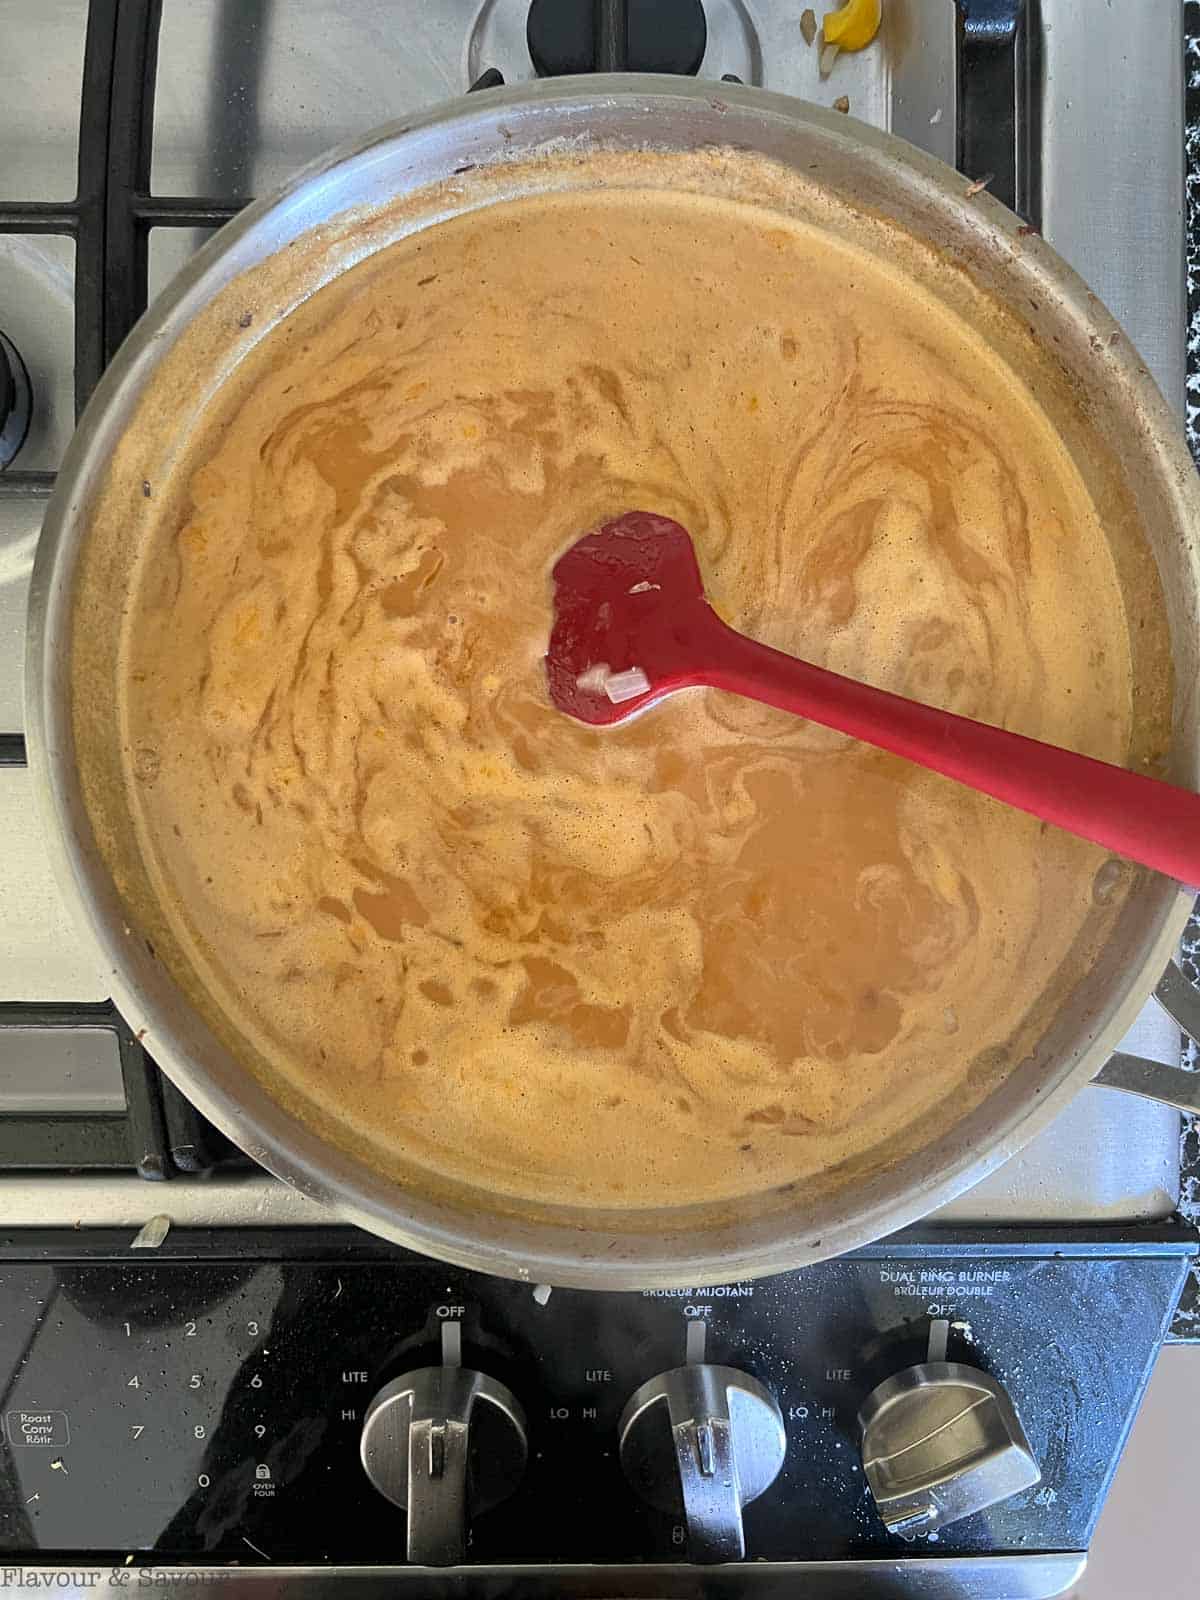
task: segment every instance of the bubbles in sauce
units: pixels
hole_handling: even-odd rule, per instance
[[[149,555],[127,645],[134,797],[187,936],[219,975],[231,1017],[265,1043],[282,1074],[347,1127],[452,1177],[547,1201],[652,1205],[746,1194],[825,1169],[959,1091],[980,1055],[1003,1071],[1008,1041],[1058,971],[1102,891],[1103,852],[833,733],[709,691],[679,696],[624,728],[593,732],[554,712],[542,686],[552,560],[584,529],[634,506],[675,516],[693,533],[713,603],[737,626],[771,644],[900,692],[1117,761],[1129,745],[1129,663],[1121,596],[1095,510],[1046,420],[971,330],[869,255],[810,228],[728,202],[648,189],[542,196],[473,213],[393,245],[318,293],[262,344],[254,383],[196,458],[185,515]]]

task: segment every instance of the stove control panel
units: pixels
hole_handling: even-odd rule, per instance
[[[1187,1269],[1190,1244],[1164,1234],[1138,1242],[934,1241],[894,1244],[760,1282],[600,1295],[478,1277],[331,1229],[259,1236],[171,1233],[157,1252],[128,1251],[128,1237],[8,1235],[0,1245],[0,1553],[19,1558],[75,1552],[211,1562],[589,1562],[767,1560],[1083,1549]]]

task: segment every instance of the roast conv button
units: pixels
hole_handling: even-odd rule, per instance
[[[67,1413],[60,1410],[9,1410],[5,1417],[5,1431],[10,1446],[59,1447],[70,1444],[70,1433]]]

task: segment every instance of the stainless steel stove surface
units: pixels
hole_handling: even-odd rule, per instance
[[[133,319],[217,225],[328,146],[478,85],[534,78],[534,61],[586,68],[611,41],[582,0],[90,0],[9,0],[0,10],[0,599],[0,1353],[0,1550],[19,1566],[70,1558],[80,1585],[135,1550],[140,1587],[312,1580],[310,1567],[380,1590],[417,1570],[398,1561],[468,1556],[486,1593],[786,1593],[839,1594],[1054,1595],[1076,1575],[1128,1422],[1177,1298],[1191,1237],[1173,1221],[1180,1190],[1178,1113],[1107,1089],[1089,1088],[1037,1143],[902,1243],[761,1285],[595,1300],[470,1278],[332,1228],[318,1207],[241,1160],[163,1081],[107,1003],[106,987],[53,886],[23,760],[20,682],[25,598],[43,505],[79,408]],[[633,65],[725,75],[832,105],[909,138],[1014,201],[1105,298],[1182,411],[1184,353],[1182,8],[1172,0],[963,0],[886,0],[882,43],[822,77],[800,30],[800,0],[596,0],[600,15],[626,14]],[[920,1454],[911,1419],[961,1415],[975,1419],[955,1481],[973,1515],[956,1522],[918,1469],[908,1488],[887,1465]],[[991,1375],[971,1393],[923,1384],[875,1391],[865,1481],[853,1413],[876,1382],[947,1355]],[[737,1486],[770,1471],[778,1447],[783,1474],[744,1519],[751,1563],[711,1569],[701,1585],[687,1559],[729,1553]],[[1179,1031],[1151,1005],[1125,1049],[1177,1064]],[[131,1233],[161,1212],[173,1228],[158,1251],[130,1253]],[[383,1389],[363,1450],[376,1495],[353,1461],[369,1394]],[[483,1507],[513,1489],[529,1441],[527,1484],[493,1517]],[[682,1376],[620,1407],[662,1366]],[[712,1380],[713,1361],[755,1376]]]

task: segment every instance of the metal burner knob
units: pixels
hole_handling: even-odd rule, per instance
[[[374,1487],[394,1504],[407,1510],[407,1558],[414,1564],[441,1566],[456,1564],[464,1559],[469,1519],[505,1500],[517,1487],[525,1468],[528,1450],[525,1415],[510,1389],[490,1376],[450,1363],[409,1372],[384,1386],[371,1401],[364,1418],[360,1459]]]
[[[633,1487],[655,1508],[686,1517],[690,1559],[700,1562],[737,1560],[746,1554],[741,1510],[769,1487],[781,1469],[786,1449],[784,1419],[774,1396],[753,1377],[729,1367],[697,1362],[663,1373],[642,1385],[628,1402],[619,1424],[621,1462]]]
[[[1041,1473],[1009,1395],[998,1381],[975,1367],[947,1362],[926,1362],[912,1367],[883,1382],[869,1395],[858,1413],[866,1477],[883,1523],[894,1533],[930,1531],[982,1511],[1039,1482]]]

